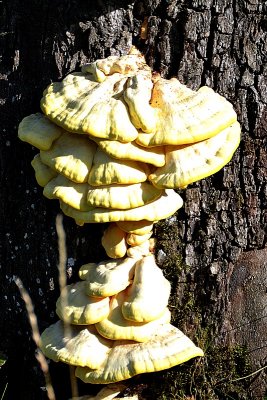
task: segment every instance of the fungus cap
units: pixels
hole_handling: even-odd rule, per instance
[[[102,67],[101,69],[100,65],[100,61],[102,60],[97,60],[94,62],[89,63],[82,66],[81,71],[83,73],[88,73],[92,75],[92,79],[97,82],[102,82],[106,79],[106,75],[110,75],[110,71],[115,61],[118,60],[118,56],[110,56],[104,59],[104,68]]]
[[[142,235],[138,235],[133,233],[128,234],[126,237],[126,241],[129,246],[136,246],[140,245],[146,241],[152,236],[153,232],[151,230],[150,232]]]
[[[85,137],[69,134],[71,133],[65,133],[54,142],[50,150],[40,152],[41,160],[42,162],[74,182],[81,183],[87,182],[89,173],[91,168],[94,154],[96,150],[96,144],[92,141]]]
[[[165,165],[165,150],[164,146],[150,147],[151,148],[139,146],[135,141],[127,143],[123,143],[114,140],[94,139],[100,148],[108,154],[113,157],[119,159],[133,160],[147,163],[159,167]]]
[[[105,362],[100,368],[94,371],[92,369],[77,367],[75,375],[86,383],[103,384],[125,380],[130,378],[138,374],[158,371],[170,368],[185,362],[194,357],[203,356],[203,352],[200,348],[196,347],[192,341],[179,330],[175,327],[169,324],[164,324],[158,329],[157,333],[153,335],[149,341],[144,343],[139,343],[128,341],[116,341]]]
[[[149,180],[157,187],[162,188],[184,188],[189,184],[204,178],[213,174],[220,170],[223,166],[229,162],[239,144],[241,132],[239,123],[235,122],[234,124],[226,128],[211,138],[191,145],[181,146],[166,146],[166,166],[157,169],[149,176]]]
[[[133,278],[136,260],[136,259],[127,257],[123,259],[110,260],[104,261],[98,264],[90,263],[84,265],[80,268],[79,273],[80,278],[86,281],[86,286],[85,290],[87,294],[91,296],[102,297],[106,297],[111,296],[118,293],[126,288],[130,283]]]
[[[144,57],[140,52],[136,50],[134,54],[133,53],[119,57],[120,56],[110,56],[104,59],[100,59],[88,64],[82,65],[82,71],[93,75],[94,79],[99,82],[101,82],[105,80],[107,76],[112,75],[117,73],[125,75],[130,74],[134,74],[140,70],[144,71],[145,70],[151,74],[151,70],[147,65],[145,61]]]
[[[126,299],[126,295],[125,291],[123,291],[112,297],[110,303],[110,312],[108,316],[95,325],[97,330],[100,335],[113,340],[132,340],[140,342],[145,342],[149,340],[159,327],[160,325],[165,324],[170,322],[171,316],[170,312],[166,307],[165,311],[160,318],[157,319],[150,322],[144,323],[136,322],[127,320],[123,317],[121,307],[123,303]]]
[[[163,192],[162,189],[157,188],[148,182],[143,182],[139,183],[125,185],[118,185],[114,184],[110,185],[97,187],[93,187],[89,188],[87,196],[87,202],[89,206],[101,207],[109,209],[113,209],[126,210],[135,208],[140,207],[159,199]]]
[[[62,175],[59,174],[54,178],[47,183],[43,191],[43,195],[49,199],[58,199],[77,210],[86,211],[94,208],[88,206],[87,199],[87,194],[90,186],[86,183],[75,183],[71,181]]]
[[[161,219],[164,219],[174,214],[183,204],[183,200],[174,190],[166,189],[161,197],[143,206],[132,209],[125,210],[113,209],[109,209],[97,207],[90,211],[86,212],[78,211],[60,201],[60,205],[63,212],[68,216],[72,217],[79,223],[98,223],[124,221],[139,221],[145,219],[149,221],[157,221]]]
[[[127,250],[127,256],[130,257],[137,259],[137,260],[145,256],[147,256],[153,253],[154,249],[154,239],[149,239],[139,245],[133,247],[129,247]]]
[[[109,297],[103,298],[90,297],[85,294],[85,290],[86,282],[77,282],[66,287],[66,291],[67,291],[65,296],[61,295],[57,301],[56,306],[56,312],[60,319],[67,322],[71,324],[86,325],[94,324],[100,321],[108,316],[109,312]]]
[[[93,165],[89,174],[88,183],[91,185],[96,186],[116,184],[132,184],[147,181],[147,176],[150,172],[150,171],[146,164],[137,161],[129,160],[120,160],[110,156],[99,148],[98,148],[94,156]]]
[[[83,134],[87,134],[93,137],[129,142],[133,140],[137,137],[138,133],[131,121],[127,106],[124,101],[122,95],[123,87],[127,77],[122,74],[117,73],[107,77],[103,82],[96,82],[91,74],[81,72],[69,74],[61,83],[52,83],[44,92],[41,102],[41,108],[48,118],[68,131]]]
[[[153,226],[154,222],[149,221],[145,220],[141,220],[139,221],[118,221],[117,224],[120,228],[121,229],[128,233],[133,233],[139,235],[143,235],[149,233],[153,228]]]
[[[56,125],[51,122],[47,117],[40,113],[35,113],[37,114],[32,114],[24,118],[20,123],[18,129],[18,137],[23,141],[27,142],[33,146],[41,150],[49,150],[55,140],[61,136],[63,130]]]
[[[107,356],[113,344],[113,342],[97,334],[94,326],[80,327],[82,326],[70,326],[68,330],[69,337],[64,332],[64,326],[62,321],[59,321],[49,327],[41,334],[41,349],[45,356],[57,362],[58,361],[64,362],[71,365],[78,366],[86,366],[92,369],[100,368],[107,358]]]
[[[167,306],[171,288],[168,280],[163,275],[162,271],[156,264],[154,256],[151,254],[136,262],[133,283],[127,288],[127,292],[125,296],[125,300],[122,305],[122,311],[124,318],[132,321],[143,322],[148,322],[158,318],[163,314]]]
[[[124,101],[122,97],[115,96],[116,98],[111,97],[108,101],[98,102],[94,105],[89,116],[88,124],[86,127],[88,134],[93,137],[115,140],[118,140],[122,142],[129,142],[136,139],[138,134],[135,128],[132,124],[131,120],[129,116],[127,106]]]
[[[144,132],[153,132],[156,128],[156,111],[150,106],[149,102],[150,102],[153,85],[153,83],[151,80],[151,74],[140,73],[128,78],[126,85],[128,86],[124,92],[124,98],[129,108],[131,119],[137,129],[139,129]]]
[[[31,164],[34,169],[35,173],[35,177],[38,184],[42,187],[46,186],[53,178],[57,176],[57,172],[56,172],[46,165],[41,161],[40,154],[37,154],[32,161]]]
[[[107,253],[108,257],[113,258],[121,258],[125,256],[127,250],[126,237],[126,233],[118,227],[115,223],[111,223],[107,229],[105,230],[101,240],[102,245]]]
[[[157,110],[158,114],[158,118],[157,129],[152,133],[139,133],[136,142],[143,146],[172,145],[180,145],[202,141],[215,135],[235,122],[237,117],[232,105],[223,97],[216,93],[210,88],[203,86],[196,92],[188,88],[175,79],[167,80],[159,78],[155,84],[152,95],[151,106]]]

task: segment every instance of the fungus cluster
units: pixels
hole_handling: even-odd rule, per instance
[[[171,315],[167,307],[170,290],[170,284],[163,275],[161,269],[157,266],[153,254],[142,257],[127,257],[96,263],[85,264],[80,269],[79,274],[81,281],[71,285],[67,286],[67,298],[60,296],[56,305],[56,312],[61,320],[47,328],[42,335],[42,349],[46,356],[56,361],[61,361],[76,366],[76,375],[85,382],[103,384],[115,382],[127,379],[137,374],[162,370],[183,362],[193,357],[203,355],[202,350],[194,345],[192,341],[176,328],[170,324]],[[64,322],[68,324],[68,329],[64,331]]]
[[[102,243],[110,260],[97,263],[90,263],[82,266],[79,272],[81,281],[67,287],[67,299],[58,298],[56,312],[61,320],[47,329],[42,336],[42,349],[47,357],[77,366],[76,375],[87,383],[109,383],[127,379],[139,373],[157,371],[171,367],[203,353],[191,340],[170,323],[170,313],[167,307],[170,291],[170,285],[155,262],[151,249],[151,239],[154,223],[175,213],[182,205],[182,199],[173,189],[183,189],[189,184],[217,172],[230,160],[240,141],[240,127],[231,104],[207,86],[194,91],[174,79],[167,80],[153,73],[139,53],[134,52],[122,57],[112,56],[83,66],[81,72],[71,73],[61,82],[53,83],[45,90],[41,103],[42,113],[33,114],[23,119],[19,126],[19,138],[29,143],[40,150],[32,162],[38,184],[43,187],[43,194],[49,199],[58,199],[63,213],[73,218],[77,224],[110,222],[102,238]],[[67,333],[64,329],[65,323],[71,324]]]

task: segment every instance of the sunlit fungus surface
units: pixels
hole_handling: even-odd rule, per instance
[[[134,51],[122,57],[112,56],[83,66],[80,72],[71,73],[60,82],[53,83],[44,91],[41,106],[42,112],[25,117],[19,125],[19,138],[40,150],[32,162],[38,184],[43,187],[43,195],[49,199],[58,200],[62,211],[79,225],[87,223],[110,223],[102,236],[102,244],[109,258],[99,263],[89,262],[81,267],[79,273],[80,281],[67,287],[65,298],[59,297],[55,308],[60,320],[43,332],[41,348],[45,355],[53,360],[76,366],[76,375],[85,382],[100,384],[121,381],[138,374],[163,370],[182,363],[194,357],[203,356],[203,351],[176,327],[171,325],[168,304],[171,289],[170,284],[154,260],[152,235],[154,224],[176,213],[184,203],[175,189],[183,189],[192,183],[215,173],[230,161],[240,141],[240,127],[233,107],[227,100],[208,87],[193,91],[174,78],[167,80],[152,72],[141,53]],[[64,329],[64,322],[69,324],[68,336]]]

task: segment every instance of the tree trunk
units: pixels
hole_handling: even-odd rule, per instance
[[[14,282],[14,276],[20,277],[32,297],[41,331],[57,319],[55,312],[55,302],[58,296],[57,267],[58,258],[55,218],[59,211],[58,204],[46,200],[36,183],[30,163],[36,151],[17,139],[17,128],[21,118],[38,111],[42,92],[51,81],[57,81],[84,63],[112,55],[126,54],[133,44],[143,52],[149,65],[164,77],[175,77],[193,89],[208,85],[232,102],[242,125],[242,142],[232,161],[219,173],[192,185],[180,193],[185,201],[184,208],[171,218],[156,225],[157,261],[172,284],[171,308],[174,323],[205,350],[205,361],[192,361],[164,372],[138,376],[130,380],[126,393],[138,393],[140,399],[263,399],[266,388],[266,374],[263,370],[249,378],[237,380],[266,365],[267,350],[266,343],[267,266],[266,233],[266,203],[267,68],[266,58],[267,50],[267,2],[262,0],[130,0],[67,0],[63,1],[33,0],[2,0],[0,4],[1,31],[0,36],[1,62],[0,66],[1,144],[1,301],[0,357],[8,360],[0,370],[1,376],[0,397],[7,385],[4,399],[45,400],[44,380],[34,355],[35,347],[32,341],[24,304]],[[68,254],[67,271],[69,284],[77,279],[77,272],[81,263],[103,260],[106,256],[99,242],[104,225],[77,226],[65,216],[64,225],[66,230]],[[58,400],[71,398],[68,382],[68,367],[51,363],[52,378]],[[91,394],[97,392],[100,387],[79,384],[80,393]],[[144,21],[148,22],[147,31],[140,37],[140,29]]]

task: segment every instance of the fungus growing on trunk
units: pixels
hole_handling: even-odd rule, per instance
[[[85,137],[75,136],[68,133],[63,133],[53,144],[49,150],[45,151],[41,150],[40,155],[42,162],[48,166],[69,179],[74,182],[80,183],[84,183],[88,181],[88,176],[92,165],[93,159],[96,149],[95,143]]]
[[[170,313],[167,308],[170,291],[170,284],[156,264],[153,254],[154,243],[151,239],[153,224],[174,214],[184,203],[175,190],[217,172],[230,160],[239,143],[240,129],[233,107],[227,100],[206,86],[194,91],[174,79],[167,80],[152,72],[139,52],[119,57],[113,56],[83,66],[81,72],[70,73],[61,83],[52,83],[44,92],[40,105],[45,116],[39,113],[25,118],[19,125],[19,137],[39,149],[40,153],[32,162],[38,183],[44,187],[44,195],[50,199],[58,199],[63,212],[74,219],[79,226],[85,223],[111,223],[103,235],[102,242],[107,254],[113,260],[84,264],[78,274],[83,281],[67,287],[67,301],[57,300],[57,316],[71,324],[68,336],[64,330],[63,323],[59,322],[46,329],[42,336],[42,349],[47,357],[77,366],[76,375],[84,381],[91,383],[109,383],[127,379],[137,374],[162,370],[184,362],[203,353],[189,338],[170,324]]]
[[[108,316],[110,311],[109,301],[109,297],[91,297],[87,295],[85,290],[86,282],[77,282],[68,286],[67,287],[67,293],[65,297],[61,295],[56,303],[56,312],[60,319],[70,324],[79,325],[89,325],[94,324],[100,321]]]
[[[151,255],[144,257],[136,262],[133,282],[127,290],[127,294],[122,305],[122,311],[124,318],[132,321],[141,322],[148,322],[158,318],[163,314],[168,303],[171,288],[168,280],[164,276],[161,269],[157,266],[153,255]]]
[[[84,382],[97,384],[110,383],[128,379],[138,374],[158,371],[170,368],[175,365],[178,365],[194,357],[203,356],[203,351],[194,345],[191,340],[175,327],[170,324],[163,324],[157,331],[146,343],[139,343],[131,341],[120,340],[115,342],[105,361],[100,368],[94,370],[89,368],[78,367],[76,370],[76,376],[83,380]]]
[[[42,162],[40,156],[40,154],[37,154],[32,161],[31,164],[34,169],[35,173],[35,177],[38,184],[42,187],[46,186],[53,178],[57,176],[57,172],[53,170]]]
[[[130,160],[122,160],[112,157],[103,151],[98,147],[93,160],[93,165],[90,171],[88,182],[91,185],[96,186],[116,184],[133,184],[143,182],[147,180],[147,176],[150,172],[149,167],[144,163],[138,161]]]
[[[170,312],[166,307],[164,312],[160,317],[148,322],[139,322],[127,320],[123,315],[122,311],[122,307],[123,303],[127,300],[127,290],[124,290],[111,298],[109,315],[103,319],[95,325],[97,330],[100,335],[106,338],[114,340],[131,340],[139,342],[144,342],[149,340],[152,335],[156,332],[160,325],[165,324],[170,322],[171,316]]]
[[[63,131],[62,129],[50,121],[47,117],[40,113],[35,113],[37,114],[32,114],[24,118],[21,122],[19,126],[18,133],[18,137],[23,141],[27,142],[33,146],[41,150],[49,150],[51,147],[54,141],[62,135]]]
[[[48,327],[42,334],[42,342],[41,349],[46,356],[57,362],[59,361],[76,366],[86,366],[92,369],[99,369],[105,360],[113,345],[113,342],[99,335],[93,325],[82,326],[72,325],[67,334],[64,331],[64,326],[61,320]]]
[[[153,173],[149,175],[149,179],[153,185],[159,188],[184,188],[189,184],[211,175],[220,170],[232,157],[234,152],[239,145],[241,132],[239,123],[235,122],[212,137],[203,141],[191,144],[180,146],[166,146],[166,165],[156,169]]]
[[[111,223],[108,228],[104,231],[104,233],[102,237],[101,243],[105,250],[107,255],[111,258],[121,258],[125,256],[127,249],[126,237],[126,233],[122,230],[120,229],[116,223]]]
[[[97,264],[93,263],[89,263],[82,266],[79,271],[80,278],[86,281],[85,291],[89,296],[100,297],[105,297],[112,296],[123,290],[129,285],[133,278],[136,261],[137,259],[130,257],[104,261]]]

